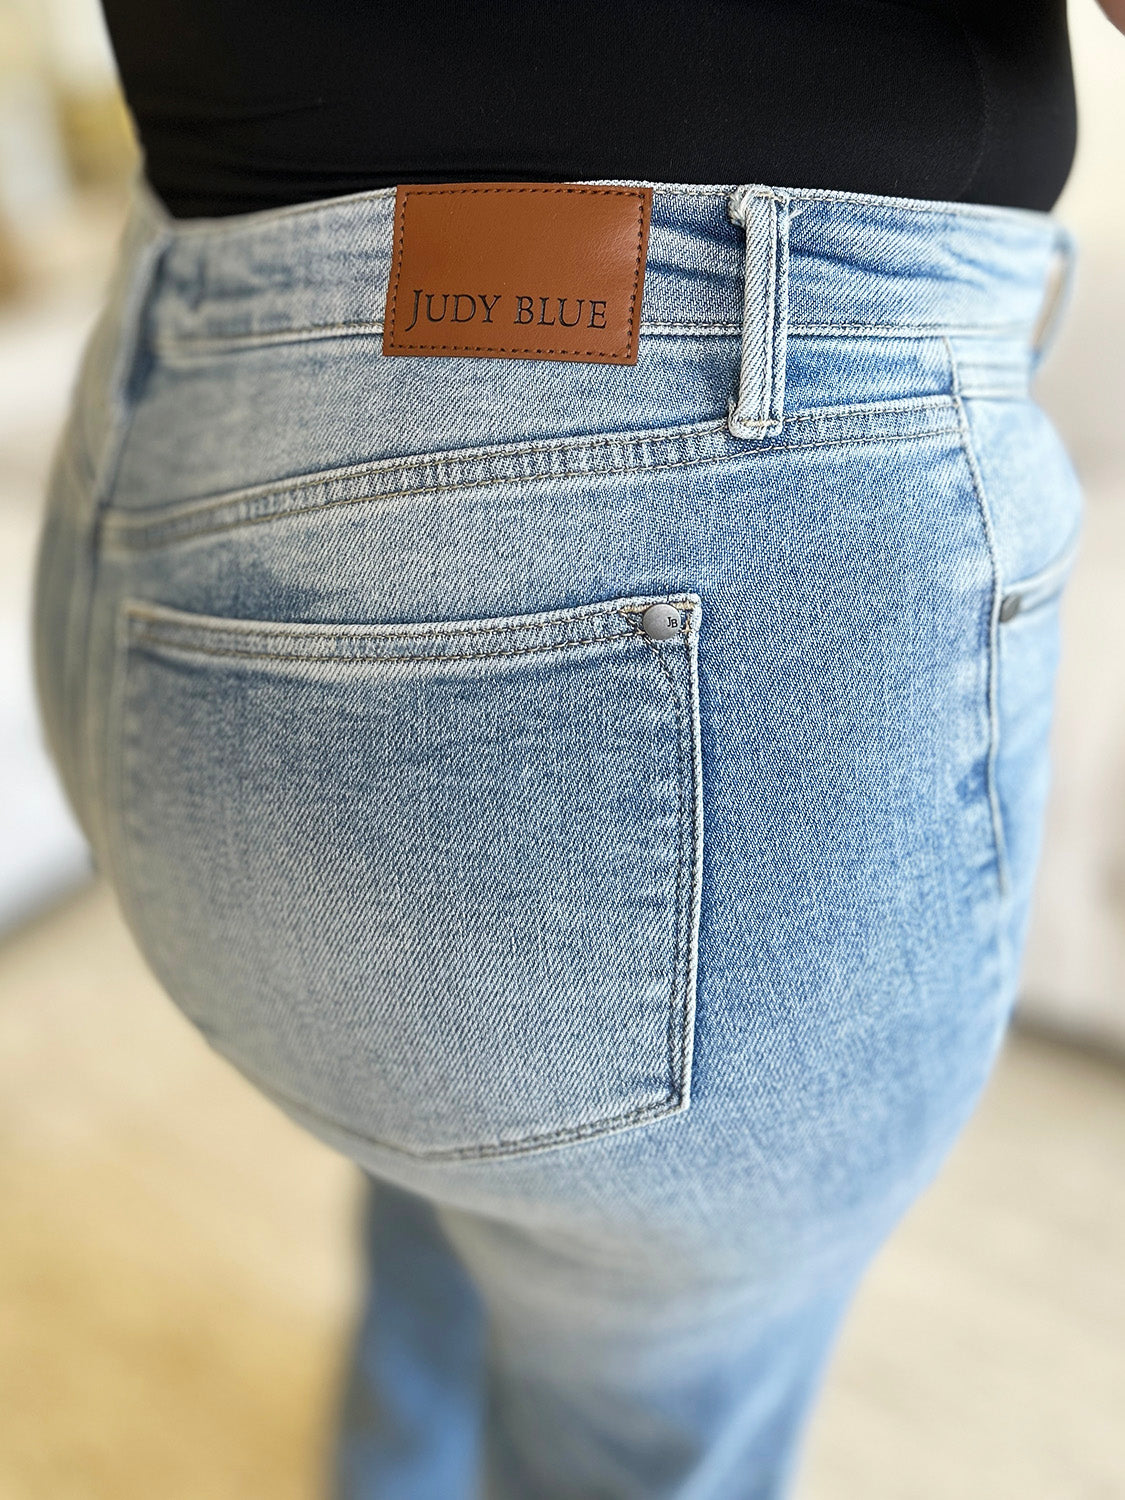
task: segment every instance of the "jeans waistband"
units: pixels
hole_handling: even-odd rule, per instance
[[[1050,273],[1062,258],[1068,286],[1072,247],[1066,231],[1047,214],[1024,210],[751,184],[719,185],[655,183],[634,179],[585,179],[653,187],[652,215],[642,300],[641,341],[652,336],[742,336],[739,396],[730,403],[730,430],[747,437],[775,431],[782,417],[786,339],[821,335],[874,337],[907,333],[1012,339],[1037,349],[1045,343],[1042,316]],[[390,265],[395,188],[225,218],[174,220],[138,177],[130,228],[160,260],[149,304],[151,338],[169,358],[205,357],[226,348],[342,336],[379,336]]]

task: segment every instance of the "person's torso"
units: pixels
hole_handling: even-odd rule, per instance
[[[1048,209],[1062,190],[1075,149],[1075,109],[1064,0],[654,0],[607,5],[588,0],[453,7],[427,0],[400,7],[350,0],[320,8],[302,0],[247,0],[235,7],[218,0],[103,0],[122,79],[155,190],[177,217],[248,212],[406,182],[623,178],[662,182],[759,183]]]

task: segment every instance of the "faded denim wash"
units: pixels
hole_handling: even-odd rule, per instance
[[[655,183],[637,365],[381,354],[394,189],[220,220],[171,221],[139,183],[109,297],[88,346],[51,482],[34,583],[35,668],[44,734],[73,808],[152,972],[215,1048],[291,1116],[370,1173],[372,1287],[347,1394],[332,1493],[358,1500],[773,1500],[789,1491],[803,1426],[850,1295],[876,1249],[946,1156],[987,1080],[1016,992],[1046,792],[1059,599],[1074,555],[1083,501],[1061,442],[1030,394],[1050,273],[1066,238],[1050,218],[1029,212],[778,188]]]

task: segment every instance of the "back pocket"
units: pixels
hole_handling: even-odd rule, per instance
[[[221,1053],[273,1095],[361,1137],[413,1155],[444,1158],[514,1154],[598,1135],[685,1109],[689,1099],[702,846],[697,660],[700,596],[687,593],[621,598],[537,614],[414,624],[333,625],[222,619],[126,598],[119,606],[109,767],[113,881],[134,937],[167,992]]]

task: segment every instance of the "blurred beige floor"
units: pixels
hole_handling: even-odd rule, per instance
[[[298,1131],[214,1055],[165,998],[137,955],[107,889],[98,882],[0,947],[0,1500],[314,1500],[322,1489],[344,1338],[359,1283],[353,1243],[358,1182],[347,1164]],[[944,1171],[880,1256],[850,1319],[812,1435],[800,1500],[1120,1500],[1125,1485],[1125,1070],[1023,1033],[1011,1039],[982,1107]]]

